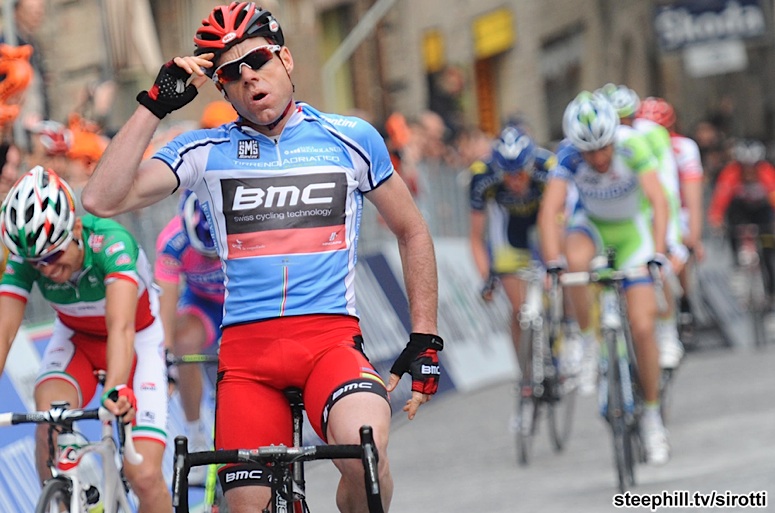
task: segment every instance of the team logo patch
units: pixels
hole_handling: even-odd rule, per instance
[[[102,250],[104,239],[104,235],[91,234],[87,242],[94,252],[99,252]]]
[[[125,249],[125,246],[123,242],[118,242],[114,244],[113,244],[106,249],[105,253],[108,257],[116,253]]]
[[[254,140],[239,140],[238,143],[238,159],[258,159],[260,155],[259,150],[258,141]]]

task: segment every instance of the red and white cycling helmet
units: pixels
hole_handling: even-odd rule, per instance
[[[68,184],[52,170],[36,166],[21,177],[11,189],[0,209],[0,231],[3,243],[11,253],[25,259],[41,259],[64,247],[73,237],[73,229],[76,217],[74,195]]]
[[[284,36],[280,25],[271,13],[252,2],[235,2],[226,5],[222,5],[215,8],[208,17],[202,20],[202,25],[197,31],[194,37],[195,55],[199,55],[211,52],[215,53],[215,58],[233,46],[244,40],[255,37],[263,37],[280,46],[284,46]],[[214,70],[211,66],[206,72],[211,76]]]
[[[642,101],[637,116],[650,120],[659,124],[666,128],[670,128],[675,124],[676,118],[675,110],[672,105],[662,98],[658,97],[647,97]]]

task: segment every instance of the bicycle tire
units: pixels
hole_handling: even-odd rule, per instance
[[[516,434],[518,461],[521,466],[525,466],[529,464],[532,454],[532,447],[538,419],[538,413],[540,402],[533,397],[524,397],[520,394],[518,402],[518,415],[519,423]],[[522,425],[526,418],[530,421],[528,426]]]
[[[553,360],[555,380],[554,387],[554,394],[558,397],[556,401],[548,403],[547,415],[551,442],[555,452],[563,451],[569,439],[573,424],[573,416],[575,411],[576,393],[578,385],[576,376],[566,376],[562,371],[561,367],[557,364],[557,360]],[[550,324],[548,331],[548,346],[553,353],[557,343],[559,328]]]
[[[71,512],[70,506],[72,491],[72,484],[70,480],[59,477],[47,480],[44,484],[39,498],[35,508],[35,513],[60,513]],[[60,508],[63,503],[66,509]],[[72,512],[73,513],[81,513],[79,512]]]
[[[556,452],[560,452],[564,450],[567,445],[573,426],[573,416],[575,411],[576,393],[577,386],[570,387],[567,391],[562,389],[563,384],[557,385],[560,389],[559,401],[547,404],[548,408],[547,413],[549,427],[550,437],[552,445]]]
[[[626,421],[621,374],[617,357],[611,360],[608,371],[608,392],[607,419],[612,433],[613,453],[616,470],[619,493],[625,493],[629,487],[634,484],[634,470],[633,451],[631,433]],[[609,357],[616,354],[616,332],[606,333],[606,343],[609,350]]]
[[[767,308],[767,295],[764,284],[765,276],[761,268],[758,266],[752,270],[749,279],[749,308],[754,330],[754,342],[756,347],[764,347],[767,343],[767,336],[764,321]]]

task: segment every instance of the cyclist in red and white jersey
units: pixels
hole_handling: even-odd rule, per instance
[[[140,106],[114,138],[81,196],[87,210],[105,217],[153,204],[181,187],[194,190],[210,226],[227,277],[216,406],[216,450],[291,443],[291,416],[283,390],[288,387],[301,387],[308,418],[318,436],[332,444],[359,443],[360,426],[372,425],[380,456],[378,469],[385,511],[391,502],[392,484],[386,450],[391,414],[387,393],[395,388],[405,371],[412,375],[412,396],[403,407],[409,418],[437,391],[440,371],[437,353],[444,345],[437,333],[437,275],[433,245],[429,230],[402,179],[394,172],[385,143],[375,128],[359,118],[321,113],[307,104],[294,102],[293,59],[279,24],[272,14],[248,1],[215,7],[195,35],[195,56],[176,57],[163,66],[151,90],[138,94]],[[398,240],[412,326],[409,343],[393,365],[387,387],[363,353],[353,282],[363,197],[369,198]],[[177,137],[152,158],[141,162],[142,154],[163,117],[189,103],[209,77],[241,117],[215,129],[190,131]],[[220,474],[230,512],[256,511],[269,502],[271,484],[263,472],[246,472],[238,466],[221,469]],[[343,513],[366,510],[363,469],[359,461],[342,460],[335,463],[342,474],[337,493],[337,505]]]
[[[681,209],[680,215],[682,242],[699,262],[704,258],[704,250],[702,241],[703,219],[703,169],[699,145],[692,139],[676,132],[676,114],[672,105],[662,98],[656,97],[647,97],[641,103],[638,116],[660,124],[669,131],[673,150],[678,168]],[[683,289],[680,305],[681,315],[691,315],[691,308],[688,297],[689,286],[688,271],[692,261],[688,261],[678,275]]]
[[[53,401],[67,401],[73,408],[83,408],[92,400],[98,385],[96,371],[106,371],[101,404],[115,414],[128,414],[125,420],[134,418],[133,437],[138,451],[145,458],[139,466],[125,464],[124,471],[139,500],[140,512],[171,513],[171,500],[162,471],[162,460],[166,443],[167,395],[166,369],[163,354],[163,330],[158,314],[158,295],[153,286],[150,264],[130,233],[115,221],[89,216],[76,217],[74,200],[70,187],[53,171],[37,166],[23,176],[10,191],[0,210],[0,230],[3,242],[11,252],[0,287],[0,369],[4,368],[11,345],[23,320],[25,308],[35,284],[56,313],[53,332],[43,356],[34,394],[37,410],[47,410]],[[39,426],[36,433],[36,461],[41,479],[50,477],[46,462],[48,455],[47,426]]]

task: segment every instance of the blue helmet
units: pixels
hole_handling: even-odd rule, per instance
[[[499,137],[495,142],[492,157],[493,163],[503,171],[507,173],[515,173],[527,169],[529,170],[533,164],[535,159],[535,144],[531,138],[521,129],[512,125],[507,125],[501,132]]]
[[[217,254],[214,241],[210,231],[209,223],[205,215],[201,209],[197,197],[193,192],[187,191],[183,199],[181,206],[181,218],[184,230],[188,237],[190,243],[194,250],[203,255],[211,257],[215,257]]]

